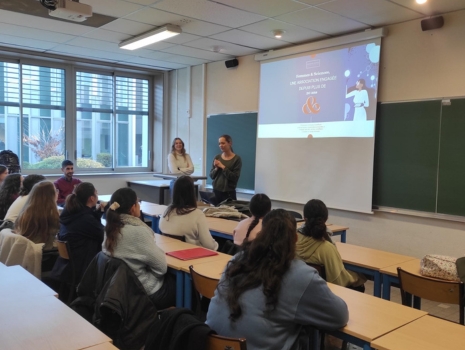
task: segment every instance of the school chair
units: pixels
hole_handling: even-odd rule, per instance
[[[207,337],[207,345],[206,350],[223,350],[227,349],[242,350],[247,350],[246,342],[246,338],[235,338],[225,337],[217,335],[212,334]]]
[[[326,276],[325,269],[324,265],[311,263],[306,263],[307,265],[312,267],[316,269],[321,278],[325,280],[326,282]]]
[[[412,296],[414,297],[413,304],[414,308],[420,309],[420,298],[422,298],[437,302],[459,305],[460,315],[459,323],[465,326],[464,319],[464,285],[462,281],[458,282],[435,279],[410,273],[400,268],[397,268],[401,294],[402,304],[408,306],[412,307]]]
[[[67,284],[69,287],[69,292],[67,304],[69,305],[72,301],[74,296],[75,296],[77,284],[76,281],[76,276],[73,259],[71,257],[69,252],[70,252],[69,246],[67,242],[56,239],[55,241],[56,243],[59,255],[62,259],[67,260],[71,267],[72,274],[71,278],[71,282],[68,283],[63,280],[60,285],[58,294],[61,296]]]
[[[206,319],[206,315],[210,302],[214,295],[214,292],[218,284],[219,280],[202,275],[195,271],[192,265],[189,268],[196,300],[197,309],[196,313],[199,318],[203,320]]]

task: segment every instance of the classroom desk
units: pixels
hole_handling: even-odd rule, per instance
[[[218,255],[202,258],[184,261],[167,255],[166,259],[168,267],[175,273],[176,279],[176,307],[186,307],[190,308],[191,304],[190,298],[185,297],[188,292],[190,296],[192,292],[190,282],[187,286],[185,283],[185,274],[184,270],[194,263],[210,263],[223,260],[227,257],[231,258],[228,254],[218,253]],[[195,248],[198,246],[157,234],[156,233],[155,238],[157,244],[165,253],[179,250]]]
[[[182,175],[170,174],[153,174],[154,177],[161,178],[167,180],[171,180],[176,179]],[[191,176],[190,174],[189,178],[190,176],[193,180],[194,181],[203,180],[207,180],[208,177],[206,176]]]
[[[223,219],[225,218],[207,217],[207,220],[211,234],[214,236],[225,238],[233,241],[233,233],[238,223],[238,221]],[[346,243],[346,230],[348,230],[348,227],[330,224],[328,228],[332,230],[334,235],[341,235],[341,242]]]
[[[158,189],[158,204],[165,205],[165,190],[169,190],[170,186],[170,181],[166,180],[138,180],[136,181],[128,181],[127,183],[128,187],[130,187],[140,194],[141,193],[147,194],[152,189]],[[152,197],[148,197],[147,195],[141,199],[151,201]],[[198,184],[195,183],[195,193],[198,193]]]
[[[112,343],[107,342],[105,343],[104,343],[93,346],[83,349],[84,350],[117,350],[119,349],[112,344]]]
[[[20,266],[16,266],[6,267],[2,264],[4,267],[0,269],[0,301],[29,299],[38,297],[49,296],[58,297],[58,294],[26,270]]]
[[[71,350],[78,350],[104,343],[108,343],[112,340],[55,297],[51,296],[42,296],[40,297],[27,297],[19,299],[3,300],[0,309],[0,346],[2,350],[32,349],[37,350],[64,349]]]
[[[413,274],[420,275],[420,259],[413,259],[408,261],[379,269],[382,276],[382,280],[383,286],[382,295],[383,299],[390,300],[390,291],[392,283],[399,284],[399,281],[397,271],[397,267],[401,267],[404,270]]]
[[[349,310],[349,321],[347,325],[340,330],[326,332],[348,341],[353,344],[363,347],[363,349],[371,349],[370,344],[376,339],[394,330],[426,315],[426,312],[408,307],[349,289],[334,284],[328,283],[330,290],[345,301]]]
[[[374,296],[381,297],[381,292],[382,282],[380,270],[385,267],[397,265],[407,261],[414,260],[414,257],[406,256],[374,249],[345,243],[343,244],[336,242],[336,246],[347,269],[373,276],[374,282],[374,290],[373,292]]]
[[[371,344],[372,348],[380,350],[396,350],[400,349],[417,350],[457,349],[460,349],[465,343],[465,335],[464,326],[456,323],[430,316],[424,316],[393,331],[385,335],[374,340]]]

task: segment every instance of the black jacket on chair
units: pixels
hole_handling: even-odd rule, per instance
[[[169,308],[158,313],[156,320],[149,332],[145,346],[145,350],[204,350],[206,347],[207,336],[212,333],[216,333],[210,327],[196,318],[191,310],[183,308]]]
[[[78,298],[72,303],[71,307],[83,316],[92,314],[92,323],[114,341],[115,346],[121,349],[140,349],[144,344],[149,330],[156,318],[156,309],[139,280],[128,266],[122,260],[110,257],[101,252],[92,260],[77,289]]]

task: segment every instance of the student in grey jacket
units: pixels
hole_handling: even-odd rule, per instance
[[[164,251],[157,246],[154,237],[154,232],[145,223],[140,220],[140,205],[135,192],[129,188],[122,188],[114,192],[110,201],[110,205],[106,215],[105,236],[102,251],[107,255],[123,260],[136,275],[152,301],[159,310],[175,305],[175,282],[173,277],[167,273],[167,264]]]
[[[225,336],[246,338],[248,350],[285,350],[298,348],[297,341],[304,327],[310,325],[325,329],[337,329],[344,326],[348,320],[348,309],[346,303],[340,298],[332,293],[325,282],[314,269],[308,266],[302,261],[295,259],[296,227],[295,219],[282,208],[271,212],[265,216],[261,232],[253,241],[243,243],[243,251],[237,255],[228,263],[209,306],[206,323],[219,334]]]

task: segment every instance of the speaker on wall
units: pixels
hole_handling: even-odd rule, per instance
[[[422,31],[424,31],[441,28],[444,24],[444,20],[443,16],[437,16],[439,17],[435,17],[427,19],[421,21],[421,25]]]
[[[237,67],[239,63],[237,59],[236,58],[231,60],[225,61],[225,64],[227,68],[232,68]]]

